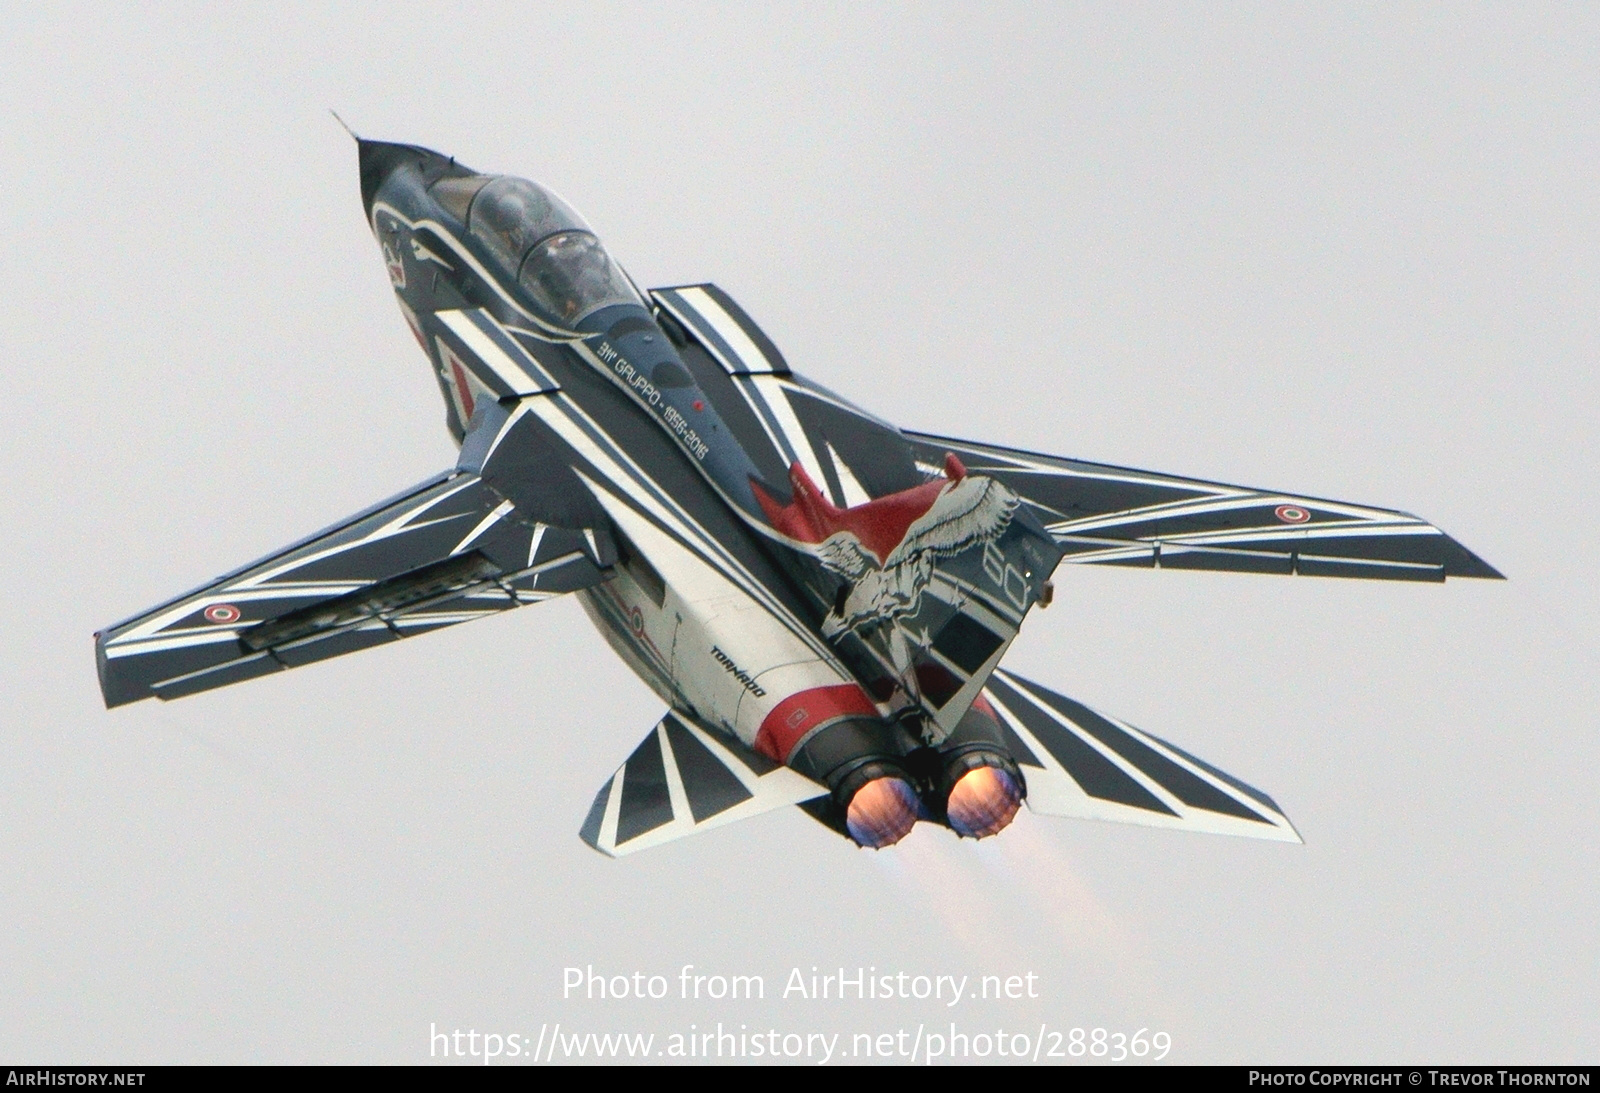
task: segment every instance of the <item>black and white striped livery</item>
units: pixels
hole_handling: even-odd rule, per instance
[[[1302,840],[1272,799],[1169,743],[1001,669],[994,674],[984,694],[1012,737],[1012,753],[1027,778],[1029,808],[1040,814],[1115,821],[1295,842]]]
[[[689,715],[670,711],[598,792],[580,834],[585,842],[610,856],[620,856],[762,813],[827,797],[828,788],[698,723]]]
[[[1295,830],[1273,800],[1175,746],[998,668],[1034,607],[1049,605],[1058,562],[1420,580],[1499,574],[1432,525],[1404,513],[1093,464],[903,431],[796,373],[777,346],[733,298],[711,283],[640,291],[576,212],[552,192],[519,178],[481,174],[424,148],[360,140],[362,200],[400,309],[433,371],[460,454],[451,470],[265,558],[96,634],[96,655],[106,704],[178,698],[574,592],[611,648],[660,696],[668,711],[598,793],[580,834],[595,849],[617,857],[790,804],[865,847],[887,847],[924,820],[979,839],[1003,830],[1024,801],[1036,812],[1298,842]]]
[[[526,520],[479,476],[458,470],[422,485],[302,542],[100,634],[96,642],[102,687],[109,706],[153,695],[166,700],[403,638],[549,598],[602,580],[609,560],[585,535]]]

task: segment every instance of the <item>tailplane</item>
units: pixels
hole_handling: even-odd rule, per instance
[[[1027,783],[1026,805],[1035,813],[1132,823],[1298,843],[1302,841],[1289,820],[1270,797],[1167,742],[1006,671],[993,672],[983,694],[1007,732],[1007,744]]]

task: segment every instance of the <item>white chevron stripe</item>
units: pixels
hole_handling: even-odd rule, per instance
[[[1415,524],[1378,525],[1363,523],[1346,523],[1293,527],[1279,527],[1273,526],[1217,532],[1201,532],[1145,537],[1151,540],[1178,545],[1218,545],[1242,542],[1269,542],[1290,544],[1328,538],[1346,538],[1355,533],[1361,537],[1438,536],[1443,534],[1439,529],[1419,522]]]
[[[831,444],[825,442],[826,453],[834,465],[844,496],[845,507],[851,507],[865,503],[872,500],[852,471]]]
[[[1301,553],[1297,558],[1302,562],[1311,562],[1358,566],[1367,566],[1375,568],[1397,568],[1424,571],[1441,572],[1445,566],[1440,563],[1425,563],[1305,554]]]
[[[175,649],[196,647],[221,642],[237,642],[239,630],[235,628],[213,628],[206,631],[185,630],[174,634],[134,641],[120,640],[114,645],[108,644],[105,649],[105,655],[109,659]]]
[[[836,654],[803,623],[687,512],[682,509],[605,431],[564,393],[522,401],[518,408],[535,412],[609,481],[621,485],[631,480],[644,488],[640,491],[629,491],[633,502],[644,507],[660,523],[694,546],[698,555],[758,602],[812,648],[829,666],[838,666]],[[594,441],[595,436],[607,438],[605,450]]]
[[[666,778],[669,800],[675,821],[693,824],[693,819],[686,789],[666,731],[665,718],[654,729],[661,752]]]
[[[535,529],[530,541],[527,563],[532,565],[548,529],[546,525],[540,523]]]
[[[770,412],[764,412],[765,400],[755,388],[749,376],[735,376],[733,385],[751,411],[771,443],[781,462],[786,466],[795,460],[795,455],[779,434],[774,432]]]
[[[267,587],[274,577],[379,540],[461,517],[465,514],[412,524],[408,523],[437,504],[477,481],[474,476],[463,476],[461,483],[406,511],[363,537],[305,555],[297,556],[273,568],[239,577],[232,584],[208,588],[145,621],[107,644],[108,654],[112,647],[140,640],[161,631],[193,611],[203,602],[217,602],[232,598],[244,598],[246,591],[260,590],[265,598],[283,596],[290,587],[289,583]],[[346,592],[373,582],[359,582],[352,585],[340,585]],[[302,583],[291,587],[306,588]],[[331,586],[319,585],[319,590]]]
[[[460,553],[513,510],[514,505],[509,501],[503,501],[482,519],[476,527],[449,552],[452,556]]]
[[[739,368],[730,370],[754,373],[771,373],[776,369],[774,365],[750,338],[734,318],[704,289],[697,286],[679,290],[678,294],[687,306],[692,307],[715,333],[720,337],[738,359]]]
[[[682,325],[690,335],[728,375],[738,376],[743,374],[736,360],[730,360],[727,351],[709,337],[707,329],[710,325],[702,315],[681,298],[682,290],[651,292],[651,298]]]
[[[665,717],[652,730],[661,749],[670,804],[673,812],[673,819],[618,846],[616,840],[626,761],[613,777],[610,791],[603,803],[602,819],[596,839],[596,850],[613,857],[625,856],[777,809],[825,796],[828,789],[787,767],[779,767],[758,777],[719,740],[699,727],[689,715],[674,712],[673,716],[752,794],[749,798],[697,823],[667,734]]]
[[[1044,714],[1084,744],[1094,749],[1107,761],[1135,781],[1164,804],[1177,816],[1183,815],[1188,808],[1168,790],[1086,730],[1081,730],[1071,721],[1035,696],[1014,677],[1007,673],[996,671],[999,677],[1016,689],[1035,710]]]
[[[621,804],[623,785],[626,773],[626,762],[616,772],[611,781],[611,790],[606,803],[597,839],[598,844],[606,853],[614,855]]]
[[[1189,499],[1055,523],[1050,526],[1064,533],[1090,531],[1158,519],[1173,519],[1281,504],[1308,505],[1320,511],[1335,513],[1363,523],[1394,524],[1426,527],[1425,522],[1399,514],[1333,502],[1316,501],[1284,495],[1249,493],[1237,493],[1203,500]],[[1286,525],[1284,530],[1309,530],[1307,525]]]
[[[1066,555],[1061,560],[1063,564],[1101,564],[1127,561],[1146,563],[1153,561],[1154,551],[1152,545],[1143,545],[1137,547]]]
[[[995,674],[1013,687],[1032,708],[1049,716],[1051,720],[1146,789],[1175,814],[1168,815],[1088,795],[1035,736],[1027,730],[1026,723],[991,690],[985,694],[1044,765],[1047,776],[1029,779],[1029,807],[1044,814],[1082,817],[1297,843],[1301,841],[1286,817],[1219,780],[1139,730],[1115,718],[1100,714],[1116,727],[1268,821],[1261,823],[1188,805],[1085,730],[1080,729],[1029,691],[1024,681],[1002,670]]]
[[[483,331],[465,311],[437,311],[434,316],[456,336],[500,382],[500,386],[510,394],[527,396],[544,390],[544,384],[528,373]]]
[[[464,514],[418,523],[410,523],[436,505],[478,482],[475,475],[462,475],[456,484],[413,508],[402,513],[364,537],[295,559],[275,568],[247,578],[240,583],[240,587],[258,586],[270,580],[276,575],[297,569],[315,561],[349,551],[363,545],[442,522],[461,518]]]
[[[787,386],[783,380],[771,375],[756,375],[751,377],[751,382],[773,415],[791,448],[804,469],[821,488],[827,482],[821,465],[804,432],[785,393]]]

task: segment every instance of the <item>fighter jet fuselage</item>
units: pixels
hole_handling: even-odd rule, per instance
[[[766,756],[852,794],[865,780],[899,778],[919,792],[898,794],[890,831],[902,833],[916,813],[947,813],[939,785],[986,764],[998,771],[1007,800],[993,803],[1007,821],[1021,798],[1021,781],[997,724],[969,711],[987,672],[957,681],[930,651],[952,620],[981,617],[987,637],[974,670],[999,657],[1061,556],[1044,527],[995,481],[968,477],[957,459],[935,482],[907,473],[903,489],[859,503],[853,520],[824,496],[797,459],[781,475],[763,474],[726,419],[737,398],[747,411],[765,408],[726,384],[701,383],[680,351],[691,344],[684,324],[698,318],[744,359],[773,361],[731,306],[702,308],[681,320],[650,306],[588,227],[560,198],[529,180],[476,174],[429,152],[385,146],[369,152],[376,184],[368,212],[403,311],[442,384],[452,431],[463,438],[500,412],[501,392],[475,382],[476,371],[452,352],[439,315],[477,309],[534,358],[559,390],[531,397],[571,404],[533,412],[560,433],[582,417],[619,417],[603,428],[624,460],[647,463],[664,502],[683,511],[722,510],[734,517],[715,539],[725,548],[736,539],[744,556],[763,556],[774,570],[757,596],[719,567],[682,549],[597,480],[584,483],[616,528],[621,563],[614,579],[577,594],[614,649],[674,708],[686,709]],[[863,555],[847,562],[882,567],[917,519],[944,533],[939,551],[925,550],[887,594],[919,600],[943,555],[974,554],[972,603],[926,596],[929,611],[909,611],[921,650],[874,604],[865,604],[867,627],[842,625],[853,584],[816,554],[817,545],[838,534],[834,548]],[[918,757],[938,778],[903,778],[906,755],[943,746],[954,758]],[[905,464],[914,465],[909,447],[891,427],[879,426],[881,444],[900,447]],[[864,423],[866,412],[819,391]],[[684,463],[691,474],[663,474],[662,463]],[[971,724],[950,743],[964,716]],[[677,451],[661,451],[663,435]]]

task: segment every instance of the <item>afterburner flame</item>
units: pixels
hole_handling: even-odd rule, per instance
[[[915,791],[908,782],[898,776],[882,776],[867,782],[852,796],[847,812],[847,827],[852,838],[861,846],[878,849],[897,843],[909,833],[917,820],[918,802]]]
[[[960,778],[950,792],[947,802],[947,817],[950,825],[960,836],[982,838],[996,834],[1010,824],[1021,805],[1022,795],[1016,780],[1004,770],[990,766],[982,766],[969,771]]]

